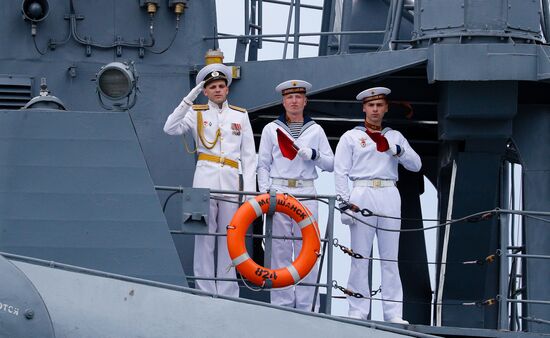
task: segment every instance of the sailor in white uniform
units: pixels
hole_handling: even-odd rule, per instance
[[[165,123],[164,130],[167,134],[176,135],[191,133],[195,141],[198,158],[192,187],[239,191],[239,168],[242,174],[244,191],[256,191],[256,159],[254,138],[247,111],[245,109],[227,104],[227,97],[232,80],[231,69],[223,64],[210,64],[199,71],[196,80],[196,85],[174,110]],[[207,277],[236,278],[234,269],[229,270],[231,263],[227,248],[226,237],[195,236],[194,273],[196,277]],[[211,199],[208,220],[208,232],[213,233],[226,233],[226,228],[237,209],[239,204]],[[239,296],[238,282],[196,280],[197,287],[208,292],[235,297]],[[193,105],[193,102],[201,92],[209,99],[207,104]],[[218,246],[217,251],[217,270],[215,274],[214,252],[216,241]],[[227,195],[222,198],[237,201],[236,195]]]
[[[357,95],[357,100],[363,101],[363,111],[366,115],[364,124],[346,132],[340,139],[336,149],[334,170],[335,176],[336,194],[340,195],[344,200],[361,208],[367,208],[376,214],[397,217],[401,216],[401,200],[396,184],[398,177],[398,164],[403,165],[407,170],[418,172],[422,166],[420,158],[400,132],[387,128],[382,128],[382,120],[388,109],[387,95],[391,93],[388,88],[377,87],[365,90]],[[392,232],[375,229],[359,222],[342,212],[342,223],[349,225],[352,250],[366,257],[370,256],[374,235],[378,236],[379,255],[383,259],[398,260],[399,232]],[[396,323],[409,324],[402,317],[402,286],[397,262],[381,261],[382,298],[399,302],[383,302],[384,320]],[[349,289],[367,296],[369,295],[368,260],[352,259],[348,285]],[[367,319],[370,309],[370,300],[365,298],[348,297],[349,307],[349,317]],[[380,228],[400,230],[400,220],[373,216],[364,217],[359,213],[348,212],[367,223]],[[353,187],[350,193],[348,178],[351,182]]]
[[[283,95],[282,101],[285,111],[278,119],[267,124],[262,131],[258,156],[258,181],[260,191],[267,191],[271,188],[283,193],[296,194],[315,194],[314,180],[318,177],[317,167],[324,171],[333,172],[334,156],[324,131],[321,126],[317,124],[310,118],[304,115],[304,109],[307,103],[306,93],[311,87],[310,83],[300,80],[291,80],[279,84],[275,89]],[[311,311],[315,291],[315,287],[299,286],[280,290],[272,290],[270,303]],[[287,266],[298,256],[303,243],[299,240],[293,240],[273,239],[271,268],[275,269]],[[275,213],[273,220],[273,236],[301,236],[300,227],[289,217],[281,213]],[[283,156],[277,137],[277,129],[283,132],[286,138],[292,140],[299,149],[292,160]],[[311,212],[314,218],[318,220],[318,201],[311,200],[302,202]],[[303,281],[309,283],[316,283],[318,268],[317,265]],[[319,307],[319,297],[316,297],[316,312]]]

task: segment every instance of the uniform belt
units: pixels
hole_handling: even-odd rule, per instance
[[[314,184],[313,180],[306,180],[290,179],[272,178],[272,184],[277,185],[285,186],[294,188],[297,187],[310,187],[314,186]]]
[[[238,169],[238,162],[234,160],[227,158],[209,154],[203,153],[199,153],[198,158],[198,160],[211,161],[209,162],[219,163],[223,165],[227,165],[236,169]]]
[[[353,181],[353,187],[371,187],[378,188],[389,187],[393,187],[396,185],[394,180],[384,179],[360,179],[362,180],[357,180]]]

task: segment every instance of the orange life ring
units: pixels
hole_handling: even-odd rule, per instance
[[[262,287],[266,286],[274,288],[280,288],[295,284],[305,277],[315,265],[320,251],[319,229],[317,223],[309,210],[294,198],[284,194],[276,194],[276,206],[275,211],[284,213],[289,216],[300,226],[303,242],[301,250],[295,261],[288,266],[273,270],[259,265],[248,255],[245,244],[245,235],[249,226],[255,219],[268,211],[270,203],[270,194],[262,194],[246,202],[238,209],[227,228],[227,243],[229,254],[234,265],[241,275],[254,284]]]

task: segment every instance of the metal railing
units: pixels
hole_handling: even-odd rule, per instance
[[[516,204],[521,202],[521,198],[517,201],[522,189],[521,180],[516,178],[515,169],[516,165],[506,160],[501,170],[501,203],[504,209],[511,209],[512,212],[500,215],[500,243],[498,253],[500,257],[499,278],[499,293],[496,298],[499,303],[498,320],[498,330],[522,331],[524,328],[519,319],[523,319],[523,325],[527,321],[532,321],[543,325],[548,318],[540,319],[523,316],[525,308],[518,308],[518,305],[534,304],[545,305],[550,305],[550,300],[532,299],[525,299],[526,294],[525,276],[517,272],[523,270],[526,260],[550,260],[550,255],[530,254],[524,254],[526,248],[523,243],[523,239],[514,239],[516,233],[524,233],[523,219],[514,215],[528,217],[541,221],[550,222],[546,217],[550,216],[550,212],[527,212],[515,209],[522,206]]]
[[[500,248],[495,254],[485,258],[472,261],[460,262],[432,262],[428,264],[438,264],[442,266],[449,264],[469,264],[473,266],[483,266],[484,262],[490,263],[498,257],[500,261],[500,292],[494,299],[481,300],[473,302],[465,302],[458,304],[464,306],[489,306],[497,302],[499,306],[499,315],[498,328],[505,330],[513,329],[508,312],[512,310],[510,304],[533,304],[550,305],[550,301],[534,299],[517,299],[510,295],[508,282],[510,278],[515,278],[512,271],[508,270],[508,258],[527,259],[550,259],[550,256],[518,253],[523,250],[522,246],[510,246],[508,240],[508,228],[511,215],[536,218],[545,217],[550,217],[550,212],[513,210],[514,205],[504,204],[505,209],[496,208],[492,210],[483,211],[432,226],[415,229],[408,229],[396,230],[401,232],[418,231],[425,231],[443,227],[460,222],[471,222],[485,220],[494,215],[500,215],[501,237]],[[317,279],[316,283],[301,283],[300,285],[326,288],[326,302],[325,313],[330,314],[332,307],[332,298],[342,298],[333,296],[332,288],[338,289],[348,295],[353,294],[354,297],[368,298],[372,300],[381,300],[367,295],[362,295],[339,286],[333,278],[333,267],[334,247],[339,247],[345,253],[356,259],[382,260],[371,257],[364,257],[341,245],[334,236],[334,217],[337,201],[342,202],[337,195],[320,195],[298,194],[293,197],[300,199],[313,199],[328,205],[328,216],[324,238],[320,238],[322,245]],[[287,236],[274,236],[271,232],[271,216],[267,215],[265,234],[246,234],[247,238],[260,238],[266,240],[264,260],[269,268],[271,252],[271,240],[276,239],[301,240],[301,237]],[[245,195],[252,196],[264,194],[256,192],[239,192],[223,190],[210,190],[212,194],[234,195],[241,196]],[[178,230],[172,230],[171,234],[219,236],[228,236],[224,233],[208,233]],[[155,188],[160,191],[171,191],[169,198],[176,193],[183,193],[185,189],[193,189],[179,187],[157,186]],[[192,280],[240,281],[238,279],[214,278],[199,276],[188,276]],[[396,231],[380,228],[352,216],[359,222],[382,231]],[[367,209],[363,209],[367,215],[373,216],[395,218],[390,216],[378,215]],[[326,281],[321,282],[321,278],[326,260]],[[446,305],[442,302],[435,302],[433,306]],[[422,219],[423,221],[440,221],[436,219]],[[317,299],[313,300],[312,309],[315,308]],[[404,261],[401,263],[409,263],[414,264],[423,262],[414,262]],[[511,192],[503,189],[503,196]],[[396,301],[405,303],[401,300],[389,300],[385,301]],[[547,320],[536,318],[537,322]],[[550,224],[550,219],[542,219]],[[319,294],[316,289],[315,298]],[[210,197],[220,200],[220,197]],[[264,289],[265,292],[271,289]]]
[[[319,287],[326,288],[326,296],[325,313],[330,315],[332,306],[333,272],[333,255],[334,229],[334,213],[337,198],[335,195],[303,194],[291,195],[299,200],[325,200],[328,205],[328,214],[324,238],[320,238],[322,245],[320,256],[319,266],[316,283],[310,283],[300,282],[299,284],[305,286],[314,286],[316,288],[312,305],[312,312],[315,307],[316,303],[320,301],[317,297]],[[246,234],[245,237],[250,238],[260,238],[265,240],[264,257],[264,267],[271,268],[272,239],[298,240],[302,240],[302,237],[286,236],[274,236],[271,231],[273,222],[272,215],[266,214],[265,235],[255,234]],[[227,233],[208,233],[192,231],[176,230],[170,230],[172,234],[184,235],[226,237]],[[266,193],[220,190],[216,190],[212,189],[209,193],[216,194],[243,196],[253,196],[265,194]],[[225,278],[197,276],[188,276],[187,278],[194,280],[233,281],[241,281],[237,278],[233,279]],[[179,187],[157,186],[154,188],[159,191],[183,192],[186,188]],[[326,272],[326,282],[321,284],[321,277],[325,258],[327,263]],[[225,200],[217,197],[216,199],[232,203],[241,203],[234,200]],[[271,289],[266,288],[260,290],[267,291],[271,291]],[[295,253],[296,257],[299,254]]]
[[[262,48],[263,41],[278,43],[284,44],[282,58],[286,60],[288,44],[293,44],[293,58],[299,58],[301,45],[319,47],[319,55],[326,55],[325,50],[329,47],[337,47],[337,53],[348,53],[350,46],[356,46],[381,49],[382,48],[395,49],[396,45],[402,16],[411,14],[407,11],[413,9],[404,4],[404,0],[388,0],[388,10],[386,26],[384,30],[374,31],[351,31],[352,0],[343,0],[342,7],[340,31],[329,31],[328,28],[331,21],[331,17],[335,9],[335,0],[324,1],[324,6],[304,4],[299,0],[282,1],[278,0],[244,0],[244,34],[238,35],[223,33],[218,33],[214,36],[205,36],[204,40],[236,39],[237,43],[234,61],[239,62],[245,61],[245,54],[248,46],[248,61],[256,61],[258,56],[258,50]],[[264,29],[263,12],[265,3],[289,6],[286,25],[286,30],[284,34],[263,34]],[[301,8],[323,11],[321,26],[321,32],[305,33],[300,32],[300,22],[302,17]],[[350,35],[366,35],[369,34],[383,34],[384,36],[382,44],[350,44]],[[301,42],[300,38],[306,36],[318,36],[322,39],[319,43]],[[339,43],[329,45],[326,39],[329,36],[341,36]],[[291,24],[294,23],[294,29],[291,33]],[[282,41],[271,38],[284,38]]]

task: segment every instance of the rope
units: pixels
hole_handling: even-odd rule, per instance
[[[532,214],[547,216],[550,216],[550,212],[530,211],[526,211],[503,209],[498,208],[482,211],[465,216],[461,218],[449,220],[449,221],[432,226],[415,229],[394,229],[382,228],[368,223],[358,218],[351,214],[346,213],[351,217],[357,221],[377,230],[392,232],[417,232],[440,228],[449,225],[460,222],[467,221],[472,223],[486,220],[497,214],[501,214],[505,213],[522,215],[528,217],[536,217]],[[341,207],[334,207],[340,211],[344,208],[344,210],[361,210],[359,211],[364,217],[372,216],[405,220],[408,220],[404,218],[392,216],[380,215],[373,212],[366,208],[361,209],[357,206],[343,200],[341,196],[338,194],[336,200],[341,202]],[[435,221],[431,219],[415,219],[422,221]],[[319,199],[317,200],[328,205],[328,202]],[[540,220],[550,223],[550,220],[547,220],[540,218]]]
[[[33,35],[32,37],[35,49],[40,55],[45,55],[47,50],[46,48],[46,51],[42,52],[39,48],[36,41],[36,37]]]
[[[167,205],[170,199],[175,195],[179,193],[182,193],[182,191],[175,191],[171,193],[166,199],[163,205],[162,209],[163,213],[165,213]]]
[[[210,149],[214,148],[214,147],[218,141],[221,135],[221,132],[219,128],[217,129],[216,134],[214,141],[209,141],[205,139],[203,128],[203,120],[202,113],[201,111],[197,111],[197,133],[201,141],[205,148]]]
[[[261,287],[255,288],[248,285],[248,284],[241,274],[238,274],[245,287],[252,291],[257,292],[264,291],[265,289]]]
[[[339,285],[335,279],[332,283],[334,289],[338,289],[348,296],[334,296],[331,298],[345,298],[350,297],[366,299],[373,301],[378,301],[399,303],[408,304],[438,305],[453,306],[476,306],[478,307],[495,305],[497,302],[496,298],[492,298],[470,302],[454,303],[435,303],[427,302],[411,301],[407,301],[391,299],[387,299],[368,297],[349,289],[347,289]],[[374,294],[381,292],[381,288],[377,289]],[[373,293],[371,290],[371,294]]]
[[[197,152],[198,148],[196,145],[194,150],[190,150],[185,139],[185,135],[186,134],[182,135],[183,141],[185,148],[186,152],[190,154],[193,154]]]
[[[434,226],[426,227],[419,229],[404,229],[398,230],[382,228],[375,226],[357,218],[353,215],[348,213],[349,216],[364,224],[379,230],[394,232],[411,232],[429,230],[460,222],[466,221],[472,223],[489,219],[496,214],[515,214],[539,220],[550,224],[550,219],[534,216],[535,215],[550,216],[550,212],[532,211],[501,209],[497,207],[496,208],[489,210],[477,212],[458,219],[452,219],[444,223],[441,223]],[[361,209],[357,206],[351,206],[346,209],[357,208],[365,217],[372,216],[393,219],[399,219],[405,221],[439,222],[439,219],[413,218],[409,218],[393,216],[389,216],[375,213],[366,208]],[[322,199],[310,198],[301,198],[300,200],[316,200],[327,205],[330,204]],[[336,201],[343,201],[340,195],[337,195]],[[342,207],[335,207],[336,210],[341,211]]]
[[[386,261],[391,262],[413,264],[428,264],[441,265],[450,264],[473,265],[483,266],[486,263],[493,263],[496,259],[498,253],[493,254],[488,256],[483,259],[471,260],[467,261],[445,262],[425,262],[417,261],[399,260],[378,258],[370,257],[366,257],[360,254],[353,251],[352,249],[338,243],[338,239],[336,237],[333,241],[333,246],[339,247],[341,251],[355,259],[363,259],[381,261]]]
[[[550,216],[550,212],[528,211],[510,210],[506,209],[494,208],[495,209],[478,212],[468,215],[461,218],[455,219],[442,223],[433,226],[416,229],[389,229],[376,226],[366,222],[358,218],[351,214],[347,214],[358,222],[368,226],[377,230],[392,232],[417,232],[430,230],[440,228],[448,225],[465,221],[472,222],[476,222],[489,219],[496,214],[516,214],[540,220],[545,222],[550,223],[550,220],[534,216],[533,214],[548,216]],[[367,211],[373,216],[406,220],[408,218],[403,218],[390,216],[380,215]],[[327,205],[328,205],[328,202],[322,199],[316,198],[302,198],[297,201],[311,200],[316,200]],[[212,196],[212,199],[239,204],[239,202]],[[427,221],[436,221],[432,219],[416,219],[414,220]],[[339,211],[342,210],[338,207],[334,207]],[[320,239],[320,235],[317,229],[317,232]]]

